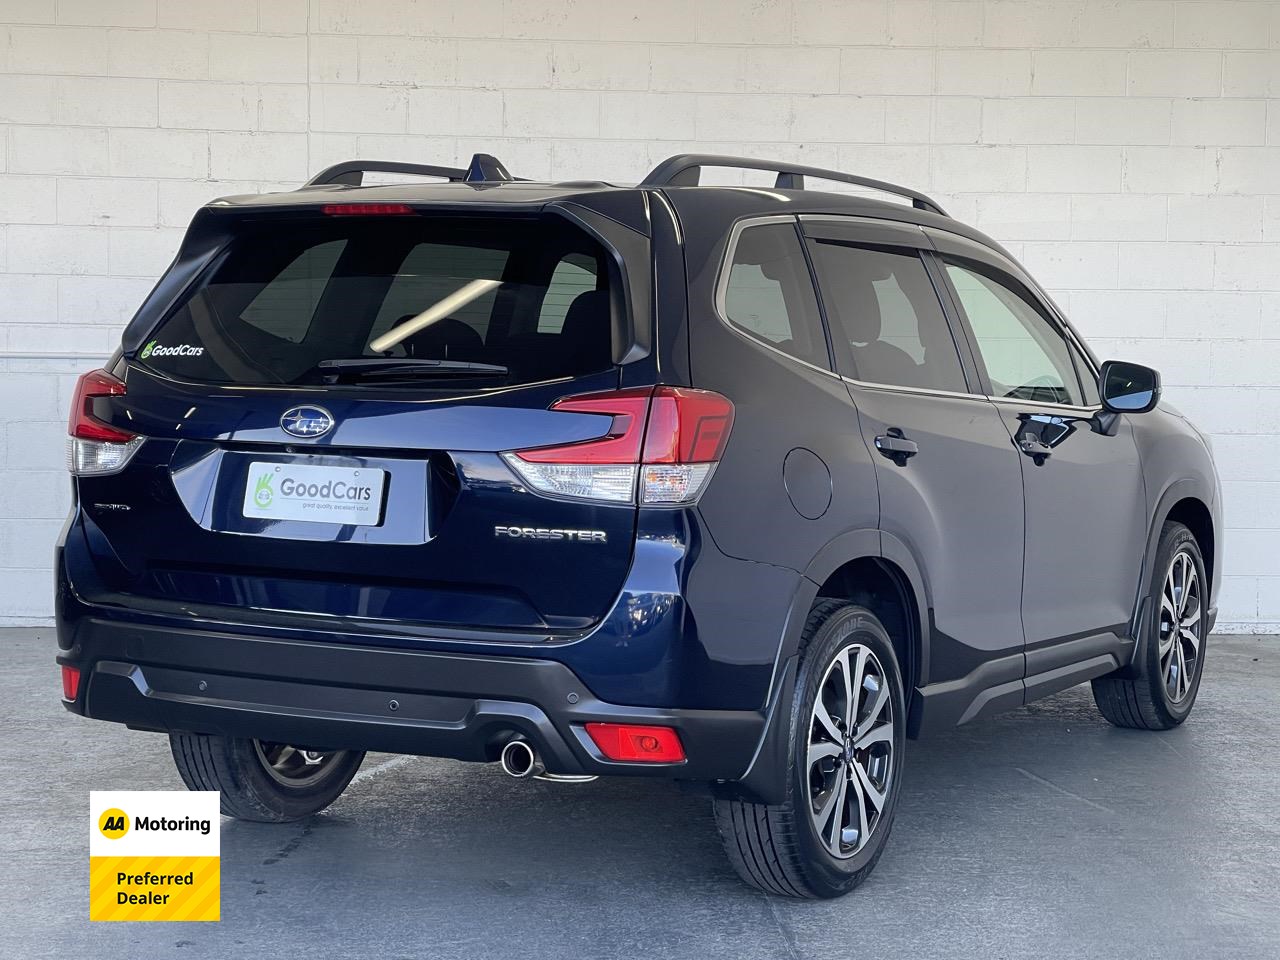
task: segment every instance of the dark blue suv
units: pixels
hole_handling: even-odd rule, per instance
[[[515,181],[494,158],[479,154],[467,169],[356,161],[329,168],[297,192],[216,200],[197,213],[173,265],[132,320],[112,361],[81,379],[71,414],[69,452],[77,499],[58,547],[57,614],[65,706],[74,713],[168,734],[180,774],[191,788],[220,790],[226,815],[278,822],[311,815],[339,797],[368,749],[500,763],[513,776],[569,780],[615,775],[675,778],[707,785],[731,861],[746,880],[774,894],[829,897],[849,891],[872,869],[888,837],[901,782],[905,738],[966,722],[1090,680],[1102,715],[1119,726],[1165,729],[1185,719],[1197,693],[1221,577],[1219,486],[1207,441],[1160,397],[1157,373],[1134,363],[1098,363],[1042,290],[1003,249],[913,190],[830,170],[690,154],[665,160],[639,186]],[[705,166],[769,171],[764,188],[699,186]],[[894,198],[806,190],[806,177]],[[419,182],[363,186],[369,173]]]

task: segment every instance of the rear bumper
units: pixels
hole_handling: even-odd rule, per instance
[[[765,728],[762,711],[674,709],[615,705],[598,700],[567,665],[550,660],[379,648],[364,645],[258,637],[207,629],[178,629],[88,617],[79,618],[57,662],[81,669],[78,699],[64,704],[71,712],[147,730],[195,732],[262,739],[328,749],[361,749],[491,762],[512,735],[522,735],[537,745],[551,773],[652,776],[707,781],[739,779],[748,770]],[[679,732],[688,760],[672,765],[618,763],[605,760],[582,729],[591,720],[670,725]]]

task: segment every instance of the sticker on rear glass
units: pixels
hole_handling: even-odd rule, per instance
[[[159,345],[157,340],[153,340],[145,345],[139,356],[144,360],[154,357],[164,357],[168,356],[181,357],[198,357],[203,355],[205,347],[183,343],[171,346]]]

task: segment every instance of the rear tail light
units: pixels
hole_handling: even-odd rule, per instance
[[[126,385],[107,371],[98,369],[82,375],[77,382],[70,412],[68,426],[69,436],[67,449],[68,469],[75,476],[112,474],[122,469],[144,441],[141,437],[113,426],[95,416],[94,409],[99,399],[126,394]]]
[[[684,504],[696,501],[722,454],[729,437],[734,411],[733,404],[719,393],[689,388],[663,386],[566,397],[553,403],[551,410],[610,415],[614,418],[606,436],[579,443],[504,453],[504,459],[528,485],[539,492],[562,497],[622,503],[635,502],[637,485],[641,504]]]
[[[63,693],[63,698],[68,701],[75,701],[77,698],[80,679],[80,672],[78,668],[65,665],[61,665],[61,673]]]
[[[609,760],[625,762],[677,763],[685,761],[686,757],[682,744],[676,731],[671,727],[604,723],[589,723],[584,726],[587,733],[600,751]]]

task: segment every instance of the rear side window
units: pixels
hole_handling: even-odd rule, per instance
[[[778,350],[811,364],[830,370],[829,353],[812,282],[794,224],[778,223],[746,227],[739,235],[723,282],[722,305],[725,319],[734,327]]]
[[[615,285],[608,256],[595,240],[557,219],[498,219],[393,216],[277,218],[248,221],[189,296],[157,326],[137,360],[162,374],[186,381],[264,385],[346,381],[389,386],[426,386],[463,377],[482,378],[488,386],[532,382],[598,372],[612,366],[611,314]]]
[[[968,389],[950,328],[924,264],[917,253],[852,245],[826,240],[810,240],[810,247],[833,337],[842,337],[849,345],[856,379],[869,383],[961,392]]]

